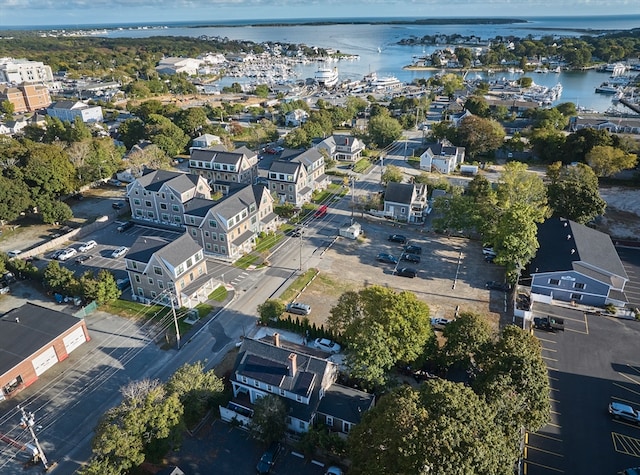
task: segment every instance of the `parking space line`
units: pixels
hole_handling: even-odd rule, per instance
[[[561,428],[561,426],[560,425],[549,422],[546,425],[556,428]]]
[[[631,377],[626,375],[626,374],[619,372],[618,373],[618,374],[626,378],[631,381],[635,384],[640,384],[640,382],[638,381],[637,381]]]
[[[553,352],[557,352],[559,350],[555,349],[552,349],[543,347],[542,350],[543,351]]]
[[[545,360],[556,362],[558,361],[557,359],[549,357],[543,356],[542,355],[542,359]]]
[[[564,440],[562,439],[544,434],[536,433],[527,433],[531,436],[539,437],[549,439],[554,441],[561,442]]]
[[[551,376],[548,376],[549,379],[553,381],[559,381],[559,379]],[[556,371],[558,370],[554,370],[552,371]],[[549,368],[548,368],[549,370],[551,369]]]
[[[616,452],[640,458],[640,439],[635,438],[618,433],[612,432],[612,441]]]
[[[561,414],[560,412],[556,411],[550,410],[550,414],[552,414],[560,416]]]
[[[526,466],[530,464],[539,467],[554,471],[560,473],[564,473],[564,470],[563,470],[553,467],[547,465],[541,464],[527,460],[525,462],[525,474],[527,473],[526,470]]]
[[[632,428],[638,428],[638,425],[633,423],[622,420],[614,419],[611,420],[615,423],[621,424]]]
[[[533,446],[526,446],[529,448],[538,452],[540,452],[552,455],[563,458],[565,456],[562,454],[550,451]]]
[[[635,401],[631,401],[626,399],[613,396],[612,395],[612,399],[614,399],[633,406],[637,404]]]
[[[640,392],[636,391],[633,390],[626,387],[622,385],[617,383],[613,383],[615,387],[616,386],[619,387],[634,394],[639,395],[640,395]]]
[[[539,338],[538,336],[538,340],[542,342],[553,343],[553,344],[557,344],[557,341],[545,339],[543,338]]]
[[[547,370],[550,371],[558,372],[559,371],[558,369],[547,366]]]

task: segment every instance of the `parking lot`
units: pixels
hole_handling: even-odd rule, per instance
[[[250,438],[248,432],[229,425],[219,420],[215,420],[212,424],[204,429],[195,437],[187,438],[183,441],[180,451],[168,457],[169,462],[180,466],[186,475],[201,475],[213,473],[220,475],[256,474],[256,466],[265,448]],[[271,472],[274,475],[322,475],[325,471],[321,466],[308,462],[292,453],[291,448],[287,447],[277,460]]]
[[[392,288],[399,291],[404,290],[411,291],[428,304],[434,317],[453,318],[456,311],[470,311],[485,315],[496,329],[501,316],[506,317],[506,294],[501,291],[485,289],[486,281],[504,281],[504,268],[485,262],[480,243],[463,238],[449,237],[425,231],[420,227],[395,227],[385,222],[363,221],[362,224],[366,237],[363,241],[340,238],[322,255],[318,267],[321,273],[337,283],[337,295],[329,295],[326,289],[312,284],[299,299],[312,306],[311,320],[317,323],[324,323],[333,304],[341,292],[350,289],[355,290],[374,284]],[[403,251],[403,245],[387,240],[390,234],[401,234],[407,237],[406,245],[416,245],[422,248],[419,263],[400,261],[397,266],[391,263],[379,262],[376,257],[381,253],[387,253],[399,259]],[[402,277],[395,273],[396,268],[409,267],[418,271],[415,278]],[[317,237],[318,246],[325,246],[327,241],[324,237]]]
[[[527,435],[524,454],[526,474],[582,473],[613,474],[625,468],[640,465],[640,426],[612,419],[607,409],[610,402],[621,402],[640,409],[640,369],[637,346],[640,336],[640,322],[584,313],[581,309],[567,308],[536,303],[533,308],[537,315],[548,315],[565,319],[564,331],[552,332],[533,330],[542,345],[543,357],[548,367],[551,390],[551,422],[537,433]]]

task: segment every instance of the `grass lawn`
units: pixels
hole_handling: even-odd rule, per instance
[[[263,238],[258,238],[257,241],[255,251],[258,252],[262,252],[269,249],[273,247],[280,241],[285,237],[282,233],[275,232],[277,233],[270,233]]]
[[[337,194],[342,196],[347,192],[342,185],[331,183],[326,189],[319,192],[314,193],[313,200],[314,203],[323,203],[327,201],[329,197]]]
[[[160,319],[172,312],[170,307],[163,306],[161,305],[145,305],[140,303],[119,299],[118,299],[102,307],[106,312],[129,318]]]
[[[371,162],[366,158],[362,158],[356,162],[354,166],[353,171],[358,173],[362,173],[368,169],[371,165]]]
[[[234,262],[234,266],[242,269],[246,269],[253,264],[253,263],[260,257],[254,254],[247,254],[245,255],[244,255]]]
[[[227,289],[223,286],[221,285],[212,292],[208,297],[208,299],[213,300],[220,302],[224,301],[226,298],[228,293]]]
[[[308,270],[303,274],[297,278],[281,296],[280,299],[286,302],[293,299],[319,272],[317,269],[313,268]]]

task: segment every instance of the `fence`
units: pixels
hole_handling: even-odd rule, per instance
[[[83,307],[78,311],[72,315],[78,318],[85,318],[96,310],[98,306],[96,302],[97,301],[93,301],[87,305]]]

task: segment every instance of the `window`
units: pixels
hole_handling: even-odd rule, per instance
[[[331,416],[326,416],[326,425],[331,426],[333,426],[333,417]]]
[[[138,198],[134,199],[134,204],[138,206],[142,203],[141,202],[140,199],[136,199]]]
[[[151,298],[155,299],[157,295],[155,291],[151,291]]]
[[[549,279],[549,284],[554,285],[558,285],[560,284],[560,280],[556,279]]]
[[[175,212],[179,212],[180,210],[179,206],[174,204],[173,206],[172,204],[172,210]]]
[[[161,202],[160,207],[162,210],[166,210],[168,209],[168,205],[166,203],[162,203]]]
[[[159,280],[157,280],[158,287],[161,289],[164,289],[164,285],[163,281]]]
[[[158,266],[153,266],[154,274],[158,275],[162,275],[162,269]]]
[[[192,216],[190,216],[189,219],[189,223],[193,225],[195,224],[195,218]]]
[[[247,383],[247,379],[246,376],[241,376],[241,381],[245,383]]]
[[[162,221],[168,221],[166,222],[170,221],[170,218],[168,214],[164,213],[161,216]]]
[[[211,244],[212,243],[207,242],[206,245],[206,249],[210,251],[212,247]]]
[[[583,283],[574,283],[573,287],[576,289],[582,290],[585,289],[586,285]]]
[[[152,204],[150,200],[146,200],[145,202],[145,206],[150,207],[152,206]]]
[[[136,211],[136,215],[138,216],[142,216],[143,214],[142,210],[138,209]]]
[[[193,260],[190,256],[190,258],[188,258],[186,262],[186,266],[189,268],[193,266]]]
[[[138,295],[140,296],[144,296],[144,291],[142,287],[139,287],[138,290]]]
[[[197,237],[197,231],[194,227],[191,231],[191,235],[194,237]]]
[[[175,216],[174,218],[174,222],[179,223],[177,224],[181,223],[181,217],[179,216]]]
[[[134,280],[136,283],[140,283],[141,281],[140,276],[138,275],[134,275]]]
[[[583,295],[581,294],[571,294],[571,300],[578,300],[578,301],[582,299]]]
[[[298,402],[302,402],[302,396],[298,395],[296,395],[296,401]]]
[[[212,228],[216,228],[217,226],[217,222],[214,220],[209,220],[209,226]]]
[[[148,284],[151,285],[153,285],[154,281],[152,277],[151,279],[149,276],[148,280]]]
[[[284,398],[285,394],[286,394],[284,389],[280,389],[279,392],[280,396],[283,396]]]
[[[137,269],[137,263],[134,261],[127,261],[129,262],[132,269]]]
[[[256,387],[260,387],[260,382],[256,380],[254,382],[254,386]]]
[[[222,242],[226,241],[225,240],[224,234],[220,234],[219,240]]]
[[[351,428],[351,424],[349,422],[343,421],[343,432],[345,433],[349,433]]]
[[[148,211],[147,213],[147,217],[150,219],[154,219],[155,216],[153,212],[152,211]]]
[[[205,237],[209,237],[209,231],[204,231],[204,235]]]
[[[306,427],[306,423],[303,421],[299,421],[299,428],[304,430]]]
[[[272,386],[271,385],[267,385],[267,391],[272,392],[273,390]]]

